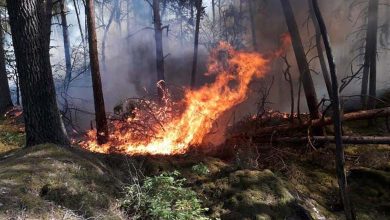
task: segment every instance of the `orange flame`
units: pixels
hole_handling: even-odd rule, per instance
[[[292,45],[292,41],[291,36],[289,33],[285,33],[281,35],[280,40],[282,44],[282,46],[275,52],[275,56],[278,57],[279,57],[286,54],[288,48]]]
[[[82,143],[83,147],[89,150],[102,153],[107,153],[111,152],[113,148],[117,152],[132,155],[173,155],[186,153],[190,147],[199,145],[212,128],[214,121],[226,111],[238,104],[246,100],[250,82],[255,78],[263,77],[268,69],[268,65],[269,61],[260,54],[253,52],[243,52],[235,51],[229,44],[222,42],[216,49],[211,52],[208,70],[208,74],[216,75],[215,82],[206,85],[196,90],[186,90],[183,101],[185,108],[182,114],[162,121],[162,126],[164,128],[159,130],[156,136],[147,141],[147,143],[138,140],[133,133],[121,131],[121,123],[116,125],[110,135],[111,141],[103,146],[98,146],[95,140],[96,132],[91,130],[88,134],[89,140]],[[164,113],[170,107],[162,107],[162,110],[157,117],[170,117],[170,115]]]

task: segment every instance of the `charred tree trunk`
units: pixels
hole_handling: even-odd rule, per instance
[[[17,67],[19,73],[26,132],[26,145],[27,147],[39,144],[48,143],[52,143],[65,146],[70,144],[66,134],[57,105],[54,83],[50,61],[50,56],[49,52],[50,44],[51,25],[52,11],[52,1],[28,0],[7,0],[7,5],[9,16]]]
[[[0,117],[11,107],[13,106],[8,80],[6,69],[6,59],[4,47],[4,33],[2,23],[2,19],[0,22],[1,27],[0,28]]]
[[[194,39],[194,46],[193,61],[192,65],[191,82],[191,88],[193,89],[195,87],[197,70],[198,60],[198,52],[199,40],[199,36],[200,22],[203,10],[202,1],[203,0],[196,0],[195,5],[197,11],[196,18],[195,34]]]
[[[257,50],[257,44],[256,27],[255,18],[253,4],[252,0],[248,0],[249,11],[250,19],[251,30],[252,38],[252,45],[254,50]]]
[[[105,110],[105,106],[102,88],[98,56],[97,42],[97,38],[95,28],[95,16],[94,5],[93,0],[86,0],[86,12],[88,32],[89,50],[91,71],[93,91],[94,98],[95,112],[96,124],[97,136],[97,140],[98,144],[103,144],[107,142],[109,137],[107,121]]]
[[[311,19],[312,19],[315,30],[315,34],[316,46],[318,57],[320,63],[322,74],[324,79],[328,94],[329,98],[333,97],[332,96],[332,87],[328,69],[326,63],[326,59],[323,52],[322,43],[321,33],[318,22],[316,18],[312,2],[312,0],[309,0],[310,12]]]
[[[377,42],[378,20],[378,14],[379,0],[370,0],[369,3],[368,10],[367,29],[365,50],[364,61],[362,84],[361,96],[362,100],[362,108],[367,110],[367,108],[371,109],[375,107],[376,87],[376,64]]]
[[[215,0],[212,0],[211,5],[212,3],[212,24],[214,25],[212,25],[214,29],[215,25]]]
[[[160,1],[158,0],[153,0],[152,9],[153,7],[153,13],[154,29],[155,33],[156,55],[156,63],[157,79],[158,83],[157,88],[158,96],[160,100],[162,99],[164,95],[165,85],[164,64],[163,42],[162,35],[163,28],[162,26],[160,14]]]
[[[316,92],[311,75],[310,69],[307,61],[303,45],[301,39],[296,21],[289,0],[281,0],[281,2],[285,17],[288,28],[291,36],[293,47],[297,62],[301,77],[302,83],[304,90],[311,118],[316,119],[320,118],[320,113],[318,109],[318,102]]]
[[[332,50],[329,39],[326,26],[320,11],[317,0],[312,0],[315,15],[318,22],[318,26],[321,33],[322,37],[324,43],[327,56],[332,83],[332,96],[333,120],[335,137],[336,151],[336,169],[338,178],[338,182],[342,201],[344,206],[344,210],[347,220],[352,220],[356,219],[349,196],[349,189],[346,176],[345,169],[345,162],[344,149],[342,135],[342,125],[341,110],[339,92],[338,81],[336,71],[336,64],[335,66]]]
[[[66,14],[67,12],[66,4],[65,0],[61,0],[60,2],[61,12],[60,10],[61,19],[61,23],[63,35],[64,53],[65,56],[66,72],[64,84],[64,88],[65,92],[68,90],[72,75],[72,71],[71,54],[71,50],[69,36],[68,26]]]

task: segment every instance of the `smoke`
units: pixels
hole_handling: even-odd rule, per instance
[[[108,112],[112,112],[114,107],[127,97],[140,97],[156,92],[155,46],[151,7],[146,1],[131,1],[129,19],[127,21],[127,1],[122,1],[122,21],[120,27],[114,20],[106,38],[105,63],[100,63],[106,109]],[[356,18],[359,14],[359,8],[349,9],[351,0],[342,1],[334,0],[320,1],[320,6],[326,21],[335,56],[339,80],[350,74],[350,63],[356,52],[356,37],[351,34],[364,24],[365,20]],[[169,31],[165,30],[163,40],[165,59],[165,70],[166,80],[169,85],[181,87],[189,85],[193,52],[193,35],[194,27],[190,25],[189,19],[175,19],[174,12],[167,8],[163,19],[163,25],[169,25]],[[258,48],[261,53],[266,54],[272,53],[280,47],[280,36],[287,31],[283,13],[281,8],[280,1],[265,1],[256,1],[255,7],[256,13],[255,18]],[[285,94],[289,85],[283,78],[283,62],[275,59],[267,78],[260,83],[253,83],[250,99],[238,108],[232,110],[238,120],[243,115],[255,113],[261,87],[268,87],[273,80],[273,87],[269,96],[269,107],[283,111],[289,111],[290,105],[289,94]],[[94,115],[83,114],[87,112],[94,113],[90,73],[81,73],[72,83],[69,91],[70,101],[75,108],[83,111],[74,114],[82,128],[87,128]],[[216,26],[213,30],[210,25],[212,16],[211,1],[205,1],[206,13],[203,18],[200,36],[201,41],[199,55],[197,84],[201,85],[210,82],[214,78],[202,76],[206,69],[209,48],[216,40],[225,38],[218,32],[220,23],[219,14],[219,8],[216,6]],[[307,51],[315,43],[313,39],[314,33],[312,22],[308,19],[309,13],[308,0],[296,0],[291,1],[304,45]],[[251,33],[248,13],[249,8],[246,1],[230,0],[223,1],[222,13],[231,3],[245,15],[241,24],[246,28],[243,32],[243,43],[250,51],[251,47]],[[388,54],[383,50],[379,50],[378,59],[378,89],[381,90],[388,87],[390,76],[387,72],[390,64]],[[53,26],[52,43],[55,48],[51,50],[52,58],[52,64],[64,64],[61,26]],[[81,44],[81,37],[74,8],[73,2],[69,0],[68,7],[69,11],[68,18],[70,38],[74,49]],[[102,20],[106,25],[110,16],[112,4],[105,8],[103,14],[98,4],[96,8],[97,20],[98,47],[101,54],[104,30]],[[288,57],[294,82],[294,89],[297,97],[299,76],[292,47],[288,51]],[[319,99],[328,97],[322,76],[313,72],[313,78]],[[355,80],[344,90],[343,95],[360,94],[360,80]],[[83,7],[80,2],[80,18],[83,31],[85,36],[85,20]],[[320,68],[317,59],[312,59],[311,68],[319,72]],[[384,23],[386,16],[385,9],[380,9],[380,24]],[[65,70],[60,68],[54,73],[61,79]],[[307,54],[310,60],[316,56],[316,49]],[[303,97],[300,110],[305,111],[307,106]],[[83,56],[78,56],[74,61],[82,64]],[[74,71],[74,76],[84,68],[79,68]],[[354,63],[355,70],[359,63]]]

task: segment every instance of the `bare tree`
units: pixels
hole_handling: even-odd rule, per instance
[[[165,88],[164,62],[163,44],[162,33],[164,28],[162,25],[160,14],[160,0],[153,0],[152,4],[153,14],[154,29],[155,33],[156,55],[156,63],[157,79],[159,86],[157,86],[158,97],[161,99],[163,97]]]
[[[253,2],[253,0],[248,0],[249,13],[250,17],[251,32],[252,36],[252,41],[253,49],[256,50],[257,50],[257,40],[256,31],[255,14],[255,10]]]
[[[344,149],[342,137],[342,127],[341,110],[339,92],[337,75],[336,70],[336,66],[334,60],[333,55],[328,36],[327,29],[321,14],[318,4],[317,0],[312,0],[312,5],[314,10],[314,14],[318,22],[318,26],[320,30],[325,47],[332,81],[332,98],[331,96],[333,111],[333,120],[335,137],[336,151],[336,167],[341,197],[344,207],[345,214],[347,220],[352,220],[356,219],[348,193],[348,187],[347,180],[345,172],[345,166]]]
[[[301,39],[297,24],[295,19],[293,11],[291,6],[289,0],[281,0],[281,2],[289,32],[290,33],[293,47],[299,70],[303,88],[304,88],[307,103],[310,113],[312,119],[316,119],[320,118],[320,113],[318,107],[318,102],[316,92],[313,81],[311,76],[311,72],[309,66]]]
[[[95,110],[96,126],[97,134],[97,144],[103,144],[107,142],[109,137],[107,121],[105,110],[105,106],[102,88],[99,63],[97,44],[97,39],[95,27],[95,19],[94,4],[93,0],[86,0],[86,12],[88,33],[89,49],[90,61],[92,81],[93,91]]]
[[[313,5],[311,0],[309,0],[310,14],[311,19],[313,23],[315,30],[315,34],[316,46],[318,57],[320,64],[322,73],[325,83],[329,97],[333,96],[332,95],[332,87],[328,69],[326,63],[326,58],[325,58],[322,46],[322,41],[321,34],[318,22],[315,16]]]
[[[202,5],[202,0],[195,0],[195,7],[197,11],[196,18],[195,34],[194,39],[194,48],[193,59],[191,77],[191,88],[194,88],[195,86],[197,70],[198,60],[198,53],[199,39],[199,35],[200,23],[201,19],[204,9]]]
[[[50,0],[7,0],[7,4],[18,72],[19,74],[25,125],[26,131],[26,146],[31,146],[46,143],[52,143],[62,145],[70,145],[61,119],[57,105],[56,96],[50,61],[50,56],[49,51],[50,45],[51,23],[53,2]]]
[[[65,56],[66,72],[64,84],[64,90],[67,91],[69,86],[70,81],[72,77],[72,68],[71,53],[71,49],[69,37],[68,23],[67,20],[67,8],[65,0],[60,0],[62,1],[59,1],[60,6],[61,26],[62,26],[63,38],[64,50]]]
[[[376,73],[377,51],[377,46],[378,24],[378,12],[379,0],[370,0],[368,10],[368,17],[366,39],[364,61],[363,74],[361,95],[362,99],[362,105],[363,109],[370,109],[374,108],[376,103],[375,99],[376,95]]]

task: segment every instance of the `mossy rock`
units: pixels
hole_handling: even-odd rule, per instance
[[[73,217],[87,217],[106,216],[111,219],[120,219],[121,212],[112,208],[116,206],[116,199],[120,197],[121,182],[113,176],[109,168],[104,166],[98,159],[85,156],[86,152],[77,152],[50,144],[47,144],[21,149],[14,151],[0,160],[0,205],[0,219],[19,218],[22,212],[29,219],[62,219],[64,215],[71,213]]]
[[[348,178],[351,190],[351,198],[355,205],[358,215],[362,219],[390,219],[390,172],[386,171],[379,170],[360,167],[362,168],[355,168],[350,171]],[[366,218],[363,216],[371,216]]]

